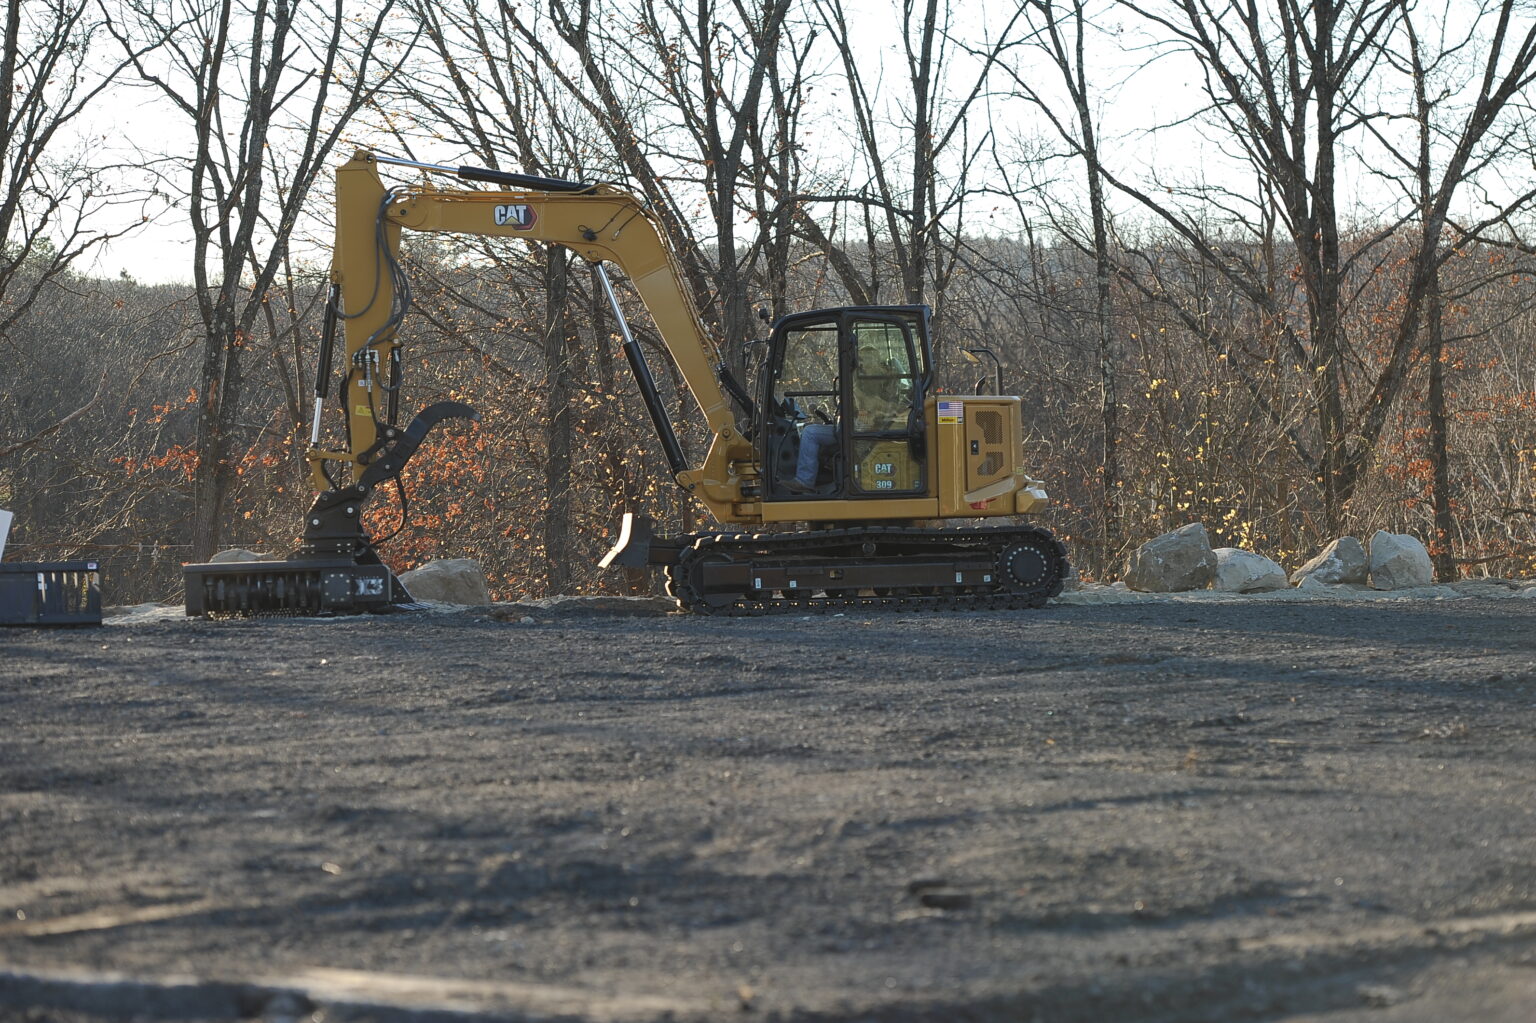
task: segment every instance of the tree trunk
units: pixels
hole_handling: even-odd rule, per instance
[[[545,487],[546,501],[542,528],[547,589],[550,596],[570,592],[572,576],[570,562],[571,472],[573,437],[571,409],[570,341],[568,337],[569,253],[563,248],[551,246],[546,249],[545,282],[545,314],[543,328],[547,437],[547,456],[545,462]]]
[[[1437,266],[1426,296],[1425,323],[1427,334],[1426,352],[1429,360],[1428,412],[1429,426],[1429,456],[1432,468],[1432,505],[1435,536],[1431,547],[1437,582],[1453,582],[1459,577],[1453,546],[1455,523],[1452,511],[1452,486],[1450,480],[1448,444],[1448,417],[1444,385],[1444,345],[1442,300]]]
[[[200,377],[200,413],[197,421],[195,445],[196,457],[193,485],[192,561],[205,563],[219,550],[224,538],[224,509],[233,474],[229,465],[229,424],[230,406],[226,401],[230,388],[229,373],[238,372],[238,353],[234,343],[235,329],[232,309],[221,298],[217,303],[205,340],[203,365]]]
[[[1082,12],[1079,7],[1074,94],[1088,181],[1095,265],[1095,322],[1097,330],[1097,351],[1101,388],[1101,504],[1103,555],[1106,565],[1117,556],[1121,540],[1120,513],[1121,479],[1118,448],[1118,402],[1116,374],[1116,355],[1111,320],[1111,281],[1112,269],[1107,236],[1107,214],[1095,132],[1087,95],[1086,72],[1082,49]],[[1062,68],[1069,78],[1073,77],[1070,69]]]
[[[1345,508],[1354,487],[1344,474],[1347,438],[1344,404],[1344,355],[1347,345],[1342,317],[1342,289],[1340,243],[1335,191],[1337,111],[1337,90],[1343,87],[1334,62],[1340,58],[1334,51],[1335,20],[1340,16],[1334,4],[1318,3],[1313,9],[1314,37],[1319,43],[1313,57],[1313,72],[1319,82],[1315,97],[1314,129],[1315,141],[1314,176],[1310,188],[1297,194],[1302,206],[1310,204],[1314,257],[1312,261],[1313,286],[1309,291],[1313,304],[1311,325],[1317,357],[1314,369],[1322,456],[1320,471],[1327,531],[1338,537],[1344,530]],[[1292,152],[1304,152],[1305,146],[1297,146]]]

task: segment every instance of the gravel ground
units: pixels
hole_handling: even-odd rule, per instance
[[[95,630],[0,630],[0,1019],[73,1023],[114,1018],[378,1020],[498,1019],[639,1020],[1279,1021],[1529,1023],[1536,998],[1536,599],[1117,602],[1103,595],[1034,612],[717,620],[645,613],[652,605],[577,602],[338,620],[188,621],[144,609]]]

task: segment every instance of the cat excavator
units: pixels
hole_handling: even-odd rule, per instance
[[[315,496],[298,549],[285,561],[184,565],[188,616],[357,613],[411,604],[409,591],[384,563],[362,521],[365,504],[392,483],[404,499],[399,474],[433,427],[447,419],[479,419],[472,407],[449,400],[428,406],[403,428],[398,425],[402,364],[401,324],[410,306],[410,283],[398,258],[402,230],[520,238],[568,248],[592,264],[615,315],[625,354],[677,485],[706,508],[720,529],[662,537],[649,516],[627,513],[601,566],[659,566],[680,609],[707,614],[740,615],[878,607],[954,609],[1038,607],[1060,592],[1068,568],[1065,547],[1047,529],[1018,519],[1044,509],[1048,495],[1025,468],[1021,400],[1015,396],[936,393],[929,308],[918,305],[849,306],[794,313],[772,323],[752,392],[727,370],[683,282],[683,277],[654,216],[637,197],[611,184],[546,178],[473,167],[429,164],[359,151],[336,172],[335,244],[307,462]],[[702,413],[709,444],[701,462],[690,465],[642,349],[632,334],[604,265],[623,270]],[[329,396],[338,329],[345,343],[335,397],[345,420],[345,446],[321,446],[322,415]],[[381,168],[406,167],[418,183],[386,186]],[[482,187],[439,187],[433,175],[449,175]]]

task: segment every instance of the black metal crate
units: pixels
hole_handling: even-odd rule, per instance
[[[70,561],[45,563],[0,562],[0,625],[99,625],[102,621],[100,582],[100,563],[96,561]]]

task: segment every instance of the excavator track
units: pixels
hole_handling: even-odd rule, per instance
[[[851,610],[963,610],[1037,608],[1061,592],[1068,566],[1065,546],[1046,529],[1029,525],[964,530],[889,526],[867,526],[806,532],[758,534],[736,533],[706,534],[695,537],[668,569],[668,592],[684,611],[723,616],[836,613]]]

